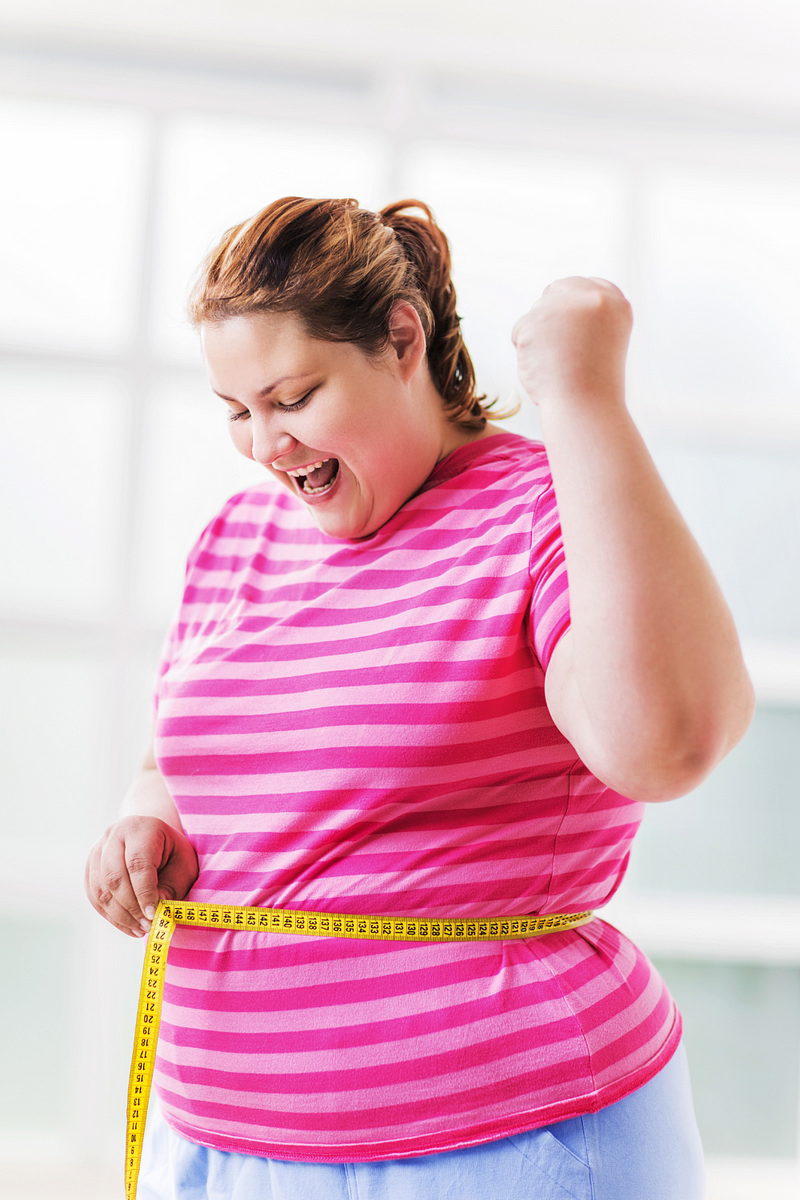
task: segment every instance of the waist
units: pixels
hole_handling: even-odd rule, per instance
[[[595,913],[590,910],[566,914],[524,915],[481,919],[452,916],[436,918],[423,918],[319,912],[294,909],[161,901],[157,913],[175,924],[218,929],[259,931],[320,937],[350,938],[372,940],[444,942],[498,940],[535,937],[580,926],[592,920]]]

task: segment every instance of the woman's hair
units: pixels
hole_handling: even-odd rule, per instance
[[[377,213],[359,208],[356,200],[284,197],[226,233],[203,263],[189,300],[189,314],[193,324],[225,320],[236,315],[264,312],[290,312],[300,317],[311,336],[330,341],[353,343],[369,354],[378,354],[389,345],[390,315],[397,301],[407,301],[418,312],[426,338],[428,366],[449,420],[465,429],[482,430],[487,418],[486,396],[476,394],[474,367],[461,335],[448,242],[427,205],[415,199],[390,204]]]

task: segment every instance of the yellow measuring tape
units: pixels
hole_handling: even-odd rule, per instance
[[[593,919],[593,912],[486,919],[423,919],[367,916],[266,908],[160,901],[147,940],[128,1093],[125,1186],[127,1200],[135,1200],[147,1110],[153,1076],[168,949],[176,925],[233,930],[246,930],[328,937],[376,940],[443,942],[499,940],[539,936],[580,926]]]

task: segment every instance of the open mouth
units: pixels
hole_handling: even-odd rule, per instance
[[[294,479],[298,490],[309,496],[321,496],[332,488],[338,476],[339,468],[339,461],[335,458],[331,458],[307,467],[288,472]]]

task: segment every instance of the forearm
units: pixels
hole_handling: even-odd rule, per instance
[[[752,694],[732,617],[707,563],[671,499],[622,400],[572,394],[541,401],[542,430],[552,471],[563,534],[569,583],[572,626],[570,669],[560,677],[573,696],[552,696],[554,712],[569,712],[570,733],[587,763],[606,782],[649,800],[688,790],[738,741],[750,721]]]
[[[120,816],[152,816],[160,819],[182,832],[183,828],[179,814],[165,783],[152,758],[148,755],[143,765],[135,777],[123,799]]]

